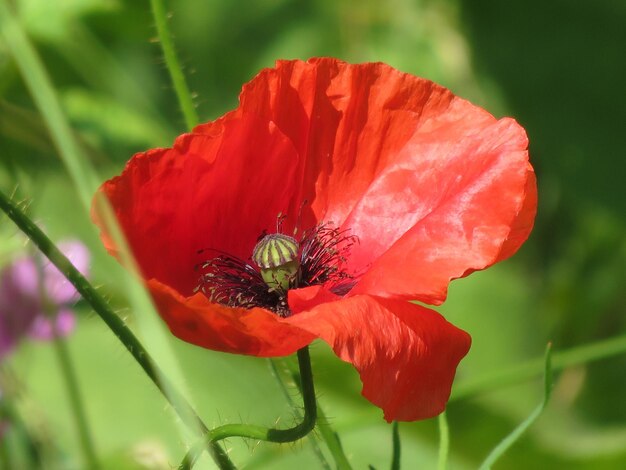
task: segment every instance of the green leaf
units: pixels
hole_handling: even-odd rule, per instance
[[[544,383],[544,396],[541,404],[516,428],[497,445],[490,453],[480,466],[478,470],[489,470],[495,462],[512,446],[513,446],[526,431],[539,417],[547,405],[549,401],[553,382],[552,377],[551,352],[551,343],[548,343],[545,354]]]

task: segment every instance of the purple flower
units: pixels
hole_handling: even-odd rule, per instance
[[[47,260],[38,255],[18,259],[0,271],[0,359],[9,354],[25,335],[40,340],[52,339],[55,334],[65,336],[73,330],[75,321],[71,306],[78,300],[79,295],[69,281]],[[87,275],[90,256],[87,248],[80,241],[67,241],[59,243],[59,248],[70,260],[82,274]]]

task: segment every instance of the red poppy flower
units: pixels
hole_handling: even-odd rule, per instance
[[[434,311],[407,301],[416,300],[435,305],[444,302],[449,282],[511,256],[529,236],[537,206],[534,172],[528,161],[526,132],[513,119],[498,119],[434,83],[400,72],[382,63],[353,65],[325,58],[307,61],[279,61],[275,68],[264,70],[242,89],[239,108],[178,138],[171,149],[157,149],[134,155],[121,175],[108,181],[99,189],[109,198],[162,318],[178,338],[209,349],[260,356],[287,356],[318,338],[325,340],[340,358],[354,365],[361,375],[364,397],[383,409],[387,420],[415,420],[435,416],[444,409],[458,363],[470,349],[470,337]],[[293,272],[261,274],[273,254],[275,265],[295,263]],[[103,227],[102,238],[107,249],[116,255],[116,249]],[[284,235],[262,239],[272,246],[256,247],[262,236],[279,232]]]

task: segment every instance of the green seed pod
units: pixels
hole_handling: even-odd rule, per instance
[[[252,259],[259,266],[263,279],[268,286],[273,289],[279,289],[285,292],[296,283],[299,269],[299,261],[298,256],[299,244],[294,238],[281,234],[271,234],[266,236],[256,244],[253,250]]]

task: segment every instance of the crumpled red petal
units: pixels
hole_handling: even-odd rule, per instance
[[[470,349],[471,340],[468,334],[449,323],[439,314],[429,309],[409,302],[377,298],[365,294],[348,298],[337,298],[335,302],[323,303],[288,318],[289,322],[324,339],[341,359],[354,365],[359,372],[363,385],[362,395],[382,409],[386,420],[410,421],[434,417],[443,411],[449,396],[457,365]],[[311,305],[311,300],[320,295],[319,290],[312,288],[313,292],[303,289],[290,292],[289,303],[294,310]]]
[[[305,200],[311,205],[303,212],[302,225],[309,227],[320,221],[331,222],[351,230],[360,240],[348,260],[349,269],[358,274],[365,274],[353,293],[370,293],[387,297],[415,299],[434,304],[443,303],[450,280],[484,268],[513,254],[527,237],[533,222],[536,192],[532,170],[528,162],[527,139],[524,130],[512,119],[496,120],[493,116],[430,81],[402,73],[382,63],[352,65],[334,59],[318,58],[307,61],[278,61],[275,69],[266,69],[243,88],[238,109],[228,119],[240,113],[254,113],[274,123],[292,142],[300,157],[295,175],[299,179],[297,196],[292,200],[291,213]],[[207,124],[197,128],[196,132],[204,132]]]
[[[172,332],[181,339],[210,349],[263,356],[288,355],[318,337],[327,341],[341,358],[355,365],[362,377],[364,396],[384,410],[386,419],[413,420],[434,416],[444,409],[457,365],[470,347],[470,337],[430,310],[404,301],[411,298],[438,305],[445,300],[448,282],[511,256],[527,238],[534,222],[537,200],[535,175],[528,161],[526,132],[513,119],[498,119],[431,82],[378,63],[352,65],[333,59],[278,62],[275,69],[266,69],[243,88],[238,109],[179,138],[172,149],[158,149],[134,156],[120,176],[105,183],[101,189],[109,198],[159,310]],[[310,229],[320,222],[329,222],[360,239],[346,258],[348,272],[355,275],[356,285],[343,299],[320,287],[290,290],[288,299],[293,315],[285,319],[260,308],[245,310],[211,304],[203,294],[193,292],[200,279],[192,267],[223,252],[247,261],[258,238],[265,231],[274,232],[279,212],[287,215],[283,231]],[[103,228],[104,245],[115,255],[111,239]]]
[[[173,289],[155,280],[152,280],[147,284],[160,314],[174,335],[185,341],[208,349],[232,353],[245,354],[263,357],[286,356],[307,345],[316,338],[313,334],[290,323],[272,312],[259,308],[248,309],[232,308],[210,302],[204,294],[199,293],[189,297],[182,296]]]
[[[135,258],[145,278],[158,280],[189,297],[199,282],[199,275],[194,266],[222,252],[245,259],[249,257],[259,235],[265,230],[276,226],[276,218],[294,192],[293,172],[297,158],[292,144],[273,124],[252,115],[243,115],[233,119],[212,123],[204,134],[186,134],[177,139],[172,149],[158,149],[135,155],[129,162],[121,175],[106,182],[101,189],[109,199]],[[95,210],[93,216],[102,231],[102,238],[107,249],[115,255],[115,247]]]

